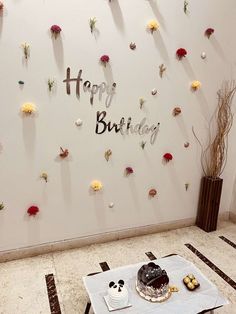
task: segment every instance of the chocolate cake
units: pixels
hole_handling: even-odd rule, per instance
[[[136,289],[140,295],[142,297],[149,301],[154,302],[161,302],[169,298],[169,297],[171,293],[169,287],[169,278],[167,275],[166,271],[161,269],[158,265],[152,262],[142,266],[139,270],[137,276]]]

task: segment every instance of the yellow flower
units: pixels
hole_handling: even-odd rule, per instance
[[[152,31],[150,32],[157,31],[155,30],[159,29],[159,23],[155,20],[150,20],[147,25],[148,29]]]
[[[97,180],[93,180],[95,181],[92,181],[90,185],[91,187],[94,191],[98,191],[102,189],[103,186],[101,182]]]
[[[196,90],[197,89],[201,87],[201,82],[196,80],[191,83],[191,87]]]
[[[32,103],[24,103],[21,108],[21,111],[26,114],[31,114],[35,112],[36,112],[36,106]]]

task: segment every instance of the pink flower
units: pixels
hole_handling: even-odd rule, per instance
[[[57,37],[60,33],[62,30],[60,26],[56,25],[52,25],[50,29],[52,33],[55,37],[56,39]]]
[[[154,197],[157,193],[156,189],[152,189],[150,190],[149,191],[149,195],[150,197]]]
[[[172,154],[168,153],[166,153],[163,155],[163,159],[164,158],[166,162],[168,162],[173,159],[173,158]]]
[[[183,48],[179,48],[176,52],[176,56],[177,55],[179,59],[181,59],[187,55],[187,51]]]
[[[208,28],[207,30],[206,28],[205,34],[208,38],[214,33],[214,29],[212,28]]]
[[[34,216],[39,212],[39,208],[36,206],[32,206],[28,208],[27,212],[29,216]]]
[[[126,175],[132,174],[134,172],[132,167],[126,167],[125,172],[126,170]]]
[[[106,65],[109,61],[110,59],[108,55],[102,55],[100,58],[101,63],[106,66]]]

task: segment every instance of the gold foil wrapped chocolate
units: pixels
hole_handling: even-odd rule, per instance
[[[199,287],[200,285],[198,281],[193,274],[189,274],[183,278],[183,282],[187,288],[188,290],[193,291]]]

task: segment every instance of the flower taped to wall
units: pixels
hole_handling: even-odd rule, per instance
[[[164,161],[168,162],[172,160],[173,158],[172,154],[170,153],[165,153],[163,156]]]
[[[101,181],[97,180],[93,180],[90,184],[91,189],[96,192],[96,191],[100,191],[101,190],[103,186]]]
[[[133,42],[131,42],[129,46],[131,50],[135,50],[136,48],[136,44]]]
[[[212,28],[208,28],[205,30],[205,34],[209,39],[210,37],[214,32],[214,29]]]
[[[188,13],[188,9],[189,3],[187,0],[184,0],[184,13],[187,14]]]
[[[24,43],[21,44],[22,51],[23,50],[24,57],[27,61],[30,55],[30,45],[26,42]]]
[[[100,58],[100,60],[101,64],[105,66],[106,68],[106,66],[109,62],[110,61],[110,57],[107,55],[102,55]]]
[[[159,28],[159,24],[156,20],[152,19],[154,20],[150,20],[147,25],[148,31],[149,29],[152,34],[153,34],[153,32],[158,30]]]
[[[162,63],[159,67],[159,74],[162,79],[164,73],[166,70],[166,66],[163,64]]]
[[[0,1],[0,11],[2,11],[3,10],[4,6],[3,2]]]
[[[48,180],[48,174],[46,172],[42,172],[40,176],[41,180],[42,178],[47,184]]]
[[[158,194],[157,193],[156,189],[152,188],[153,189],[150,189],[148,193],[149,197],[153,198],[154,197]]]
[[[96,25],[97,22],[96,17],[91,18],[89,20],[89,24],[91,33],[93,33],[95,29]]]
[[[54,86],[55,86],[55,79],[48,78],[50,79],[47,80],[48,90],[51,92],[52,91]]]
[[[133,168],[129,166],[130,167],[126,167],[125,170],[126,177],[127,176],[131,174],[135,172],[134,171]]]
[[[146,141],[141,141],[140,144],[141,148],[144,149],[146,145]]]
[[[182,111],[180,107],[175,107],[172,112],[173,116],[177,116],[177,115],[181,114]]]
[[[36,106],[32,103],[27,103],[29,102],[25,103],[21,106],[21,112],[27,115],[30,115],[36,112],[37,110]]]
[[[0,203],[0,210],[3,210],[5,206],[4,205],[3,203]]]
[[[75,124],[78,128],[79,127],[83,125],[83,123],[82,119],[78,118],[75,122]]]
[[[32,206],[28,208],[27,211],[28,215],[31,216],[36,216],[38,214],[39,210],[40,209],[36,206]]]
[[[187,50],[183,48],[179,48],[178,50],[177,48],[176,54],[179,60],[180,60],[187,55]]]
[[[68,149],[64,149],[61,147],[60,146],[60,151],[59,156],[63,159],[67,157],[68,157],[69,153]]]
[[[194,91],[198,90],[201,86],[201,82],[197,80],[196,80],[191,83],[191,87]]]
[[[51,33],[54,38],[56,39],[60,34],[62,30],[60,26],[58,25],[52,25],[50,28]]]
[[[105,151],[104,158],[105,156],[106,161],[110,161],[109,160],[112,154],[112,150],[111,149],[107,149],[109,150]]]

